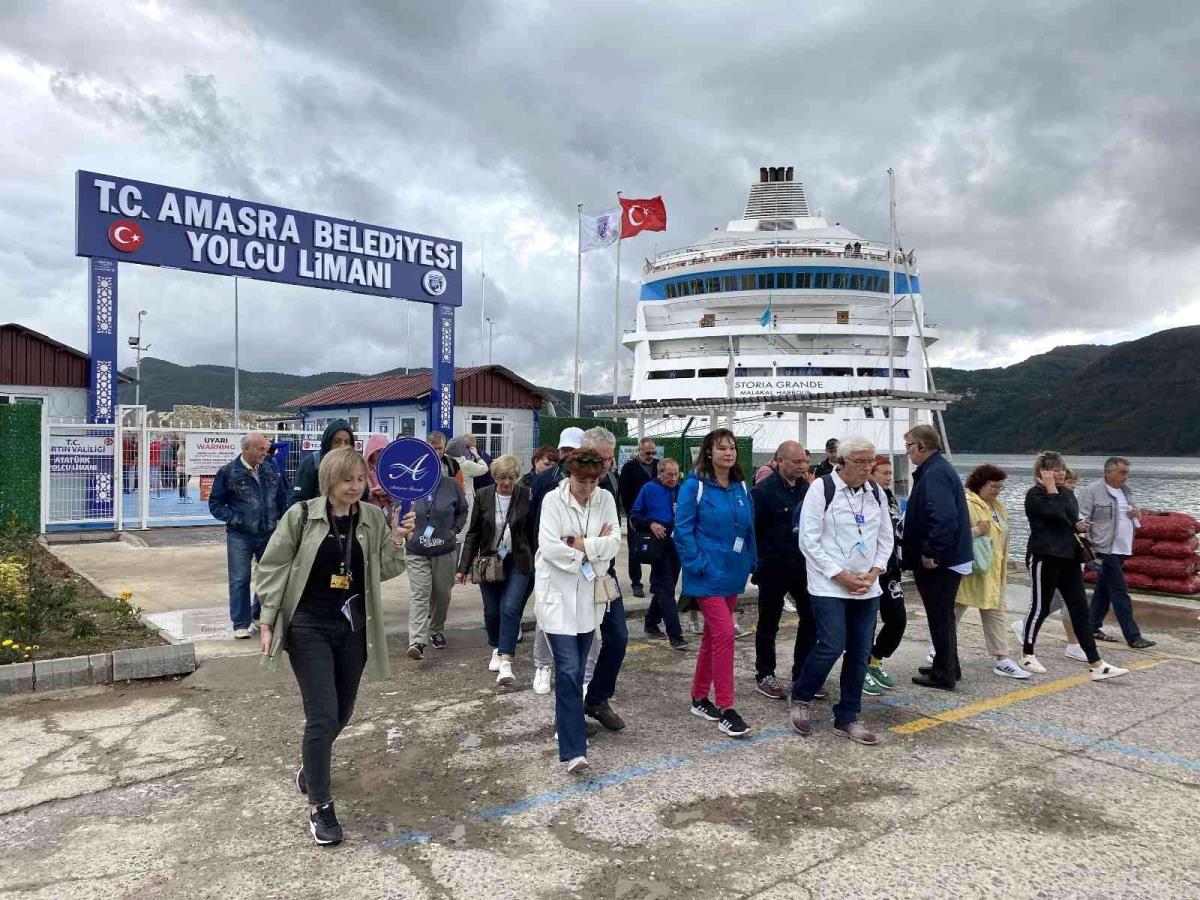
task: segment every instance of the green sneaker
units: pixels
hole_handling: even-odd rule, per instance
[[[868,668],[869,677],[873,678],[882,688],[890,690],[895,688],[895,680],[885,671],[881,665],[870,665]]]
[[[863,688],[863,694],[868,696],[875,697],[883,695],[884,690],[869,672],[865,677]]]

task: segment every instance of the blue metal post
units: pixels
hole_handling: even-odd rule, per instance
[[[442,431],[448,438],[453,435],[454,411],[454,306],[438,304],[433,307],[432,383],[430,399],[430,418],[429,431]]]
[[[116,408],[118,371],[117,366],[117,262],[102,258],[89,258],[89,347],[90,367],[89,390],[89,420],[94,423],[110,424],[114,422]]]

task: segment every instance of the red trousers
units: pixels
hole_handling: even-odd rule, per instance
[[[698,597],[697,602],[704,617],[704,628],[697,659],[692,689],[692,700],[707,699],[711,687],[715,686],[715,704],[723,710],[734,705],[734,624],[733,615],[736,603],[736,595]]]

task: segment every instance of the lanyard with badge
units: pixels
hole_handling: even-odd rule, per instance
[[[586,519],[581,520],[577,511],[570,507],[568,502],[568,508],[579,524],[582,533],[580,536],[586,538],[588,535],[588,528],[590,524],[591,500],[589,496]],[[594,582],[597,576],[595,571],[591,564],[590,560],[585,559],[581,565],[580,571],[589,583]],[[575,537],[569,537],[569,545],[574,547]]]
[[[732,483],[726,493],[726,498],[730,508],[731,518],[736,531],[738,525],[738,517],[734,497],[733,487]],[[735,553],[741,553],[744,546],[744,540],[743,536],[736,533],[731,550]],[[741,506],[742,500],[740,494],[737,499],[736,506]],[[745,490],[743,483],[742,489]]]
[[[847,492],[847,503],[850,509],[854,514],[854,518],[859,538],[851,550],[858,550],[865,555],[869,552],[863,533],[863,526],[865,522],[865,506],[867,489],[864,484],[860,489],[862,496],[858,511],[855,513],[852,501],[855,491],[847,486],[843,489]]]
[[[356,518],[355,514],[351,512],[349,528],[344,540],[331,508],[328,508],[329,516],[332,532],[337,542],[339,559],[338,571],[330,576],[330,589],[349,591],[353,582],[352,557]],[[341,608],[342,613],[350,624],[353,632],[362,628],[362,615],[355,602],[359,599],[359,594],[349,595]]]

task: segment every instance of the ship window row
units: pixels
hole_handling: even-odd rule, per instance
[[[801,377],[810,376],[833,377],[848,377],[853,376],[887,378],[889,369],[874,367],[803,366],[801,367],[779,367],[774,370],[768,367],[735,367],[735,377],[767,378],[774,377]],[[696,378],[723,378],[728,376],[728,368],[702,368],[691,369],[652,370],[647,373],[647,380],[666,380]],[[895,368],[895,378],[910,378],[910,370],[906,368]]]
[[[851,290],[884,293],[888,292],[888,277],[848,271],[835,271],[827,272],[815,271],[811,272],[763,272],[677,280],[664,284],[665,296],[669,299],[725,292],[804,289]]]

